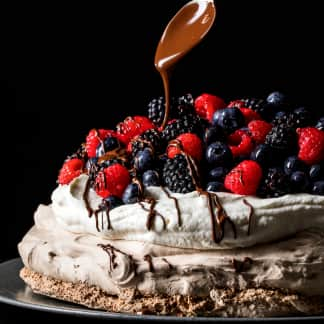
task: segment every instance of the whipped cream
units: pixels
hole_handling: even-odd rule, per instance
[[[320,230],[305,230],[288,239],[243,249],[219,250],[209,250],[184,249],[173,247],[168,247],[144,242],[120,240],[108,240],[97,235],[72,233],[64,229],[58,222],[51,207],[40,205],[35,215],[35,225],[25,236],[19,246],[19,252],[26,267],[42,274],[69,282],[81,282],[98,286],[109,293],[115,295],[120,293],[123,288],[135,288],[143,294],[152,295],[158,294],[177,295],[209,296],[216,289],[229,289],[242,290],[250,288],[272,288],[287,289],[307,295],[324,295],[324,232]],[[151,264],[146,260],[145,255],[151,255]],[[100,245],[109,246],[108,253]],[[235,262],[239,264],[238,268],[233,267]]]
[[[110,211],[109,215],[112,229],[108,229],[108,219],[99,213],[98,221],[99,232],[96,225],[96,217],[89,217],[86,204],[83,198],[89,176],[82,174],[68,185],[59,185],[52,194],[52,209],[57,222],[65,229],[71,232],[92,234],[111,240],[122,240],[144,242],[178,248],[207,250],[249,247],[254,245],[278,240],[311,228],[324,230],[324,196],[319,196],[307,194],[299,194],[287,195],[277,198],[262,199],[257,197],[236,195],[229,193],[217,193],[220,202],[231,221],[235,224],[236,232],[236,238],[230,223],[225,223],[224,238],[220,243],[215,243],[212,237],[212,224],[207,197],[196,192],[185,194],[169,194],[177,199],[183,225],[179,226],[177,212],[174,200],[169,198],[165,192],[159,187],[151,187],[147,189],[146,196],[154,198],[156,202],[154,209],[157,213],[153,220],[152,230],[147,229],[147,220],[150,204],[146,202],[124,205]],[[87,200],[92,209],[96,210],[102,200],[91,188],[87,196]]]

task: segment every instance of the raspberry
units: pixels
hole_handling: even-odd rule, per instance
[[[298,128],[296,131],[298,135],[298,141],[299,149],[298,158],[304,162],[309,165],[316,164],[324,160],[324,132],[314,127],[307,127],[305,128]]]
[[[248,126],[249,132],[253,140],[258,144],[263,144],[265,141],[267,134],[271,131],[272,127],[272,125],[271,124],[261,120],[254,120],[250,122],[249,121]]]
[[[122,122],[117,125],[117,135],[116,135],[120,142],[122,142],[126,147],[130,141],[136,136],[141,134],[147,130],[150,129],[154,128],[154,124],[146,117],[142,116],[135,116],[133,117],[128,117]]]
[[[98,195],[104,198],[108,197],[109,195],[113,195],[121,198],[125,189],[130,182],[130,176],[127,168],[120,164],[116,163],[98,172],[97,176],[95,180],[95,189]]]
[[[249,108],[243,107],[241,107],[239,108],[243,115],[245,120],[246,125],[247,124],[252,121],[255,120],[260,120],[262,119],[260,115],[260,114],[253,110]]]
[[[66,161],[63,165],[59,173],[58,180],[59,184],[63,185],[64,184],[69,184],[73,179],[77,177],[82,173],[84,164],[82,160],[77,158],[73,158],[71,159]]]
[[[262,170],[260,166],[257,162],[250,160],[245,160],[240,163],[234,168],[226,175],[224,184],[226,189],[234,193],[244,195],[255,195],[260,182],[262,177]]]
[[[86,151],[89,158],[93,158],[96,157],[96,150],[97,148],[99,143],[109,136],[116,136],[115,132],[112,130],[98,129],[100,130],[95,129],[91,129],[89,133],[86,138]]]
[[[245,131],[241,130],[236,130],[235,132],[228,136],[228,143],[234,157],[249,155],[252,151],[254,147],[252,139]]]
[[[173,158],[182,151],[189,155],[197,161],[200,161],[203,153],[202,142],[199,137],[195,134],[189,133],[185,133],[180,135],[175,139],[181,143],[180,145],[174,144],[176,145],[170,144],[167,150],[167,153],[169,158]]]
[[[241,108],[246,108],[245,105],[244,101],[240,100],[233,100],[235,101],[231,101],[228,105],[228,108],[234,108],[232,107]]]
[[[212,121],[213,115],[217,110],[222,109],[226,107],[224,100],[219,97],[210,94],[204,93],[196,98],[194,103],[195,109],[198,115],[203,118],[207,119],[210,123]]]

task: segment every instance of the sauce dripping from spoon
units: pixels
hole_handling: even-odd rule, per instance
[[[164,118],[161,126],[163,130],[167,123],[170,109],[170,103],[169,82],[171,71],[178,61],[183,57],[202,40],[212,26],[216,16],[216,9],[212,0],[193,0],[183,6],[171,20],[166,27],[164,31],[157,47],[154,64],[161,76],[163,81],[165,96],[165,109]]]

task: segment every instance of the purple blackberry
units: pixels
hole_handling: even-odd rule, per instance
[[[202,137],[203,131],[203,126],[199,118],[200,117],[198,117],[194,115],[191,114],[183,116],[181,119],[178,119],[167,125],[166,126],[164,130],[162,132],[162,138],[167,142],[168,142],[175,138],[184,133],[193,133],[199,136],[200,137]]]
[[[132,146],[132,158],[134,159],[138,152],[143,150],[143,149],[147,147],[151,148],[154,152],[154,154],[158,154],[162,151],[164,147],[163,142],[159,133],[159,132],[154,129],[149,129],[134,139],[131,144]]]
[[[291,192],[291,190],[289,182],[289,178],[281,168],[276,167],[274,168],[270,168],[264,173],[263,178],[259,187],[258,191],[258,195],[263,198],[278,197],[287,194]]]
[[[182,154],[178,154],[172,159],[167,159],[164,165],[163,172],[163,182],[166,187],[171,191],[177,193],[186,193],[194,191],[195,187],[194,183],[186,157]]]
[[[164,97],[159,97],[151,100],[148,105],[148,118],[156,125],[160,125],[162,122],[164,117],[165,109],[165,101]]]

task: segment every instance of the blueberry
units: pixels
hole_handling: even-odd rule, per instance
[[[206,190],[206,191],[215,192],[224,191],[222,192],[226,191],[226,190],[223,183],[221,182],[215,181],[214,181],[207,183]]]
[[[214,142],[219,141],[223,141],[225,137],[224,134],[223,129],[219,126],[215,125],[215,126],[207,128],[204,134],[204,142],[208,145]]]
[[[147,170],[149,171],[145,171],[142,176],[142,182],[144,186],[159,186],[160,184],[159,175],[157,171],[153,170]]]
[[[134,162],[134,166],[139,172],[143,172],[152,168],[154,161],[154,157],[151,149],[147,147],[137,153]]]
[[[267,103],[268,103],[272,105],[278,106],[282,106],[286,104],[286,96],[282,93],[278,91],[277,91],[270,93],[266,99]]]
[[[123,205],[123,201],[119,198],[115,196],[111,195],[112,196],[108,196],[105,200],[108,204],[109,208],[109,210],[111,210],[122,205]]]
[[[293,172],[298,171],[305,171],[305,166],[303,162],[299,160],[297,156],[291,156],[287,158],[284,163],[284,170],[287,175],[291,175]]]
[[[139,194],[140,192],[138,184],[134,183],[130,183],[126,188],[123,194],[122,199],[125,204],[130,204],[135,203],[139,201]]]
[[[317,182],[313,183],[312,190],[311,189],[312,194],[317,195],[324,195],[324,181],[315,181]]]
[[[317,129],[322,130],[324,131],[324,117],[321,117],[317,122],[315,126]]]
[[[324,180],[324,165],[320,164],[314,164],[316,165],[312,165],[309,170],[309,176],[312,182],[313,181]]]
[[[117,148],[119,145],[118,139],[112,136],[108,136],[104,141],[99,143],[96,149],[96,156],[98,157],[102,156],[107,152],[112,151],[112,150]]]
[[[250,159],[255,161],[259,163],[262,166],[268,166],[272,164],[273,154],[273,150],[269,145],[265,144],[259,144],[252,152],[250,156]]]
[[[225,144],[221,142],[214,142],[207,147],[206,152],[206,159],[209,164],[217,166],[222,166],[226,165],[227,166],[231,164],[233,159],[232,153],[229,147]]]
[[[209,171],[209,179],[210,179],[214,181],[218,181],[223,182],[225,178],[225,177],[229,171],[227,168],[223,167],[217,167]]]
[[[226,109],[221,109],[216,111],[213,116],[212,125],[215,126],[220,126],[225,132],[229,134],[242,127],[245,125],[245,120],[243,115],[241,111],[237,108],[224,108]]]
[[[296,171],[292,173],[290,177],[290,181],[292,189],[295,192],[307,192],[309,188],[310,183],[308,177],[306,173],[301,171]]]

